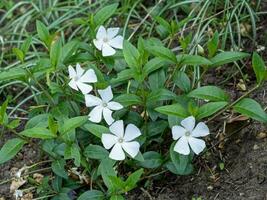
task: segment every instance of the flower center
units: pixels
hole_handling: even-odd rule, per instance
[[[106,37],[104,39],[103,37],[103,42],[106,43],[110,40]]]
[[[107,103],[106,102],[102,102],[102,106],[105,107],[107,107]]]
[[[123,138],[119,138],[118,141],[119,143],[123,143],[124,139]]]
[[[189,131],[186,131],[185,136],[189,137],[191,134]]]
[[[76,76],[73,78],[75,82],[79,80],[79,78],[80,77]]]

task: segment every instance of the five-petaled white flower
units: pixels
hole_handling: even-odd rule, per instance
[[[81,68],[81,67],[77,62],[76,67],[76,72],[75,70],[71,65],[68,67],[69,73],[69,78],[72,80],[69,82],[69,86],[75,90],[79,91],[78,90],[80,89],[83,94],[88,94],[94,88],[90,85],[86,84],[87,83],[93,83],[97,82],[97,78],[95,73],[93,69],[90,69],[85,72],[85,70]]]
[[[113,94],[110,86],[109,85],[106,89],[102,90],[98,90],[98,94],[99,93],[101,98],[94,96],[89,94],[85,95],[86,106],[89,107],[94,107],[90,113],[89,114],[89,120],[93,122],[98,123],[102,120],[102,113],[103,115],[103,116],[108,125],[109,125],[114,122],[114,120],[112,116],[112,111],[117,110],[119,110],[123,108],[123,106],[119,103],[110,100],[114,99],[113,98]]]
[[[119,35],[117,37],[118,31],[119,33],[119,28],[108,28],[107,30],[102,26],[100,26],[97,32],[96,37],[97,38],[92,41],[98,50],[102,51],[102,55],[105,56],[110,56],[115,54],[116,52],[114,48],[118,49],[122,49],[123,47],[123,37]]]
[[[172,129],[172,135],[174,140],[178,140],[174,147],[174,151],[175,151],[181,154],[186,155],[190,154],[190,151],[189,144],[194,153],[198,154],[203,151],[206,145],[205,146],[205,141],[201,139],[198,139],[198,137],[203,137],[208,135],[209,133],[209,129],[206,124],[202,122],[198,123],[196,127],[195,126],[195,118],[192,116],[190,116],[181,121],[181,126],[173,126]]]
[[[16,200],[20,198],[21,197],[23,197],[23,191],[21,190],[15,190],[14,195]]]
[[[109,129],[112,134],[108,133],[103,133],[102,136],[101,140],[105,148],[108,149],[112,148],[111,153],[110,151],[109,157],[114,160],[123,160],[125,159],[125,155],[124,151],[128,154],[133,158],[137,155],[139,151],[140,145],[138,142],[134,141],[133,140],[141,135],[140,131],[136,126],[132,124],[128,124],[124,134],[124,124],[122,120],[121,120],[114,122],[109,128]]]

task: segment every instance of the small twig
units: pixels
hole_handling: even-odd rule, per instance
[[[146,194],[150,200],[153,200],[153,198],[149,193],[149,192],[142,187],[139,189],[143,190],[141,191]]]

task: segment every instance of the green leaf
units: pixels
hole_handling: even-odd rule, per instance
[[[133,71],[136,71],[141,68],[140,67],[139,61],[140,55],[138,51],[131,43],[126,40],[123,43],[123,53],[125,60],[129,67],[130,68],[135,70]]]
[[[207,44],[208,50],[209,58],[214,56],[217,51],[219,42],[219,35],[217,31],[216,31],[213,36],[211,40],[209,40]]]
[[[81,159],[80,150],[79,146],[75,143],[73,145],[72,143],[71,150],[71,156],[74,160],[74,162],[75,166],[80,167]]]
[[[174,147],[176,142],[173,142],[170,148],[170,155],[173,166],[171,165],[167,165],[167,168],[174,173],[180,175],[186,175],[190,174],[193,170],[193,167],[191,163],[192,159],[192,155],[183,155],[178,153],[174,151]],[[174,170],[173,168],[174,166]]]
[[[84,128],[92,134],[99,138],[101,138],[103,133],[108,133],[110,132],[108,128],[104,126],[96,124],[90,123],[88,123],[84,125]]]
[[[172,92],[166,89],[159,89],[155,90],[149,93],[147,97],[147,103],[148,105],[152,103],[156,103],[154,102],[158,101],[171,100],[176,98],[176,95]]]
[[[55,138],[58,136],[54,134],[49,130],[45,128],[41,127],[34,127],[30,129],[25,129],[24,131],[20,132],[21,135],[32,138],[45,139],[50,139]]]
[[[183,55],[178,55],[177,58],[177,62],[181,64],[179,65],[206,65],[204,66],[209,65],[213,64],[211,62],[211,61],[201,56],[197,55],[181,54]]]
[[[163,158],[159,153],[152,151],[148,151],[143,154],[144,160],[143,162],[138,162],[138,166],[139,165],[145,168],[151,169],[160,167],[163,163]]]
[[[176,71],[176,72],[173,78],[174,83],[183,91],[187,93],[191,90],[191,83],[189,78],[184,72],[180,71]]]
[[[243,99],[233,106],[234,111],[235,111],[242,114],[243,115],[251,118],[258,121],[266,123],[267,121],[267,115],[265,111],[263,109],[259,103],[254,100],[250,98],[245,98]]]
[[[62,48],[61,39],[58,39],[58,40],[53,43],[52,43],[50,51],[50,58],[52,66],[56,68],[61,60]]]
[[[85,148],[84,153],[85,156],[92,159],[99,159],[101,160],[107,158],[109,156],[109,152],[101,146],[97,145],[93,145],[91,144]]]
[[[50,38],[50,34],[48,29],[47,28],[41,21],[37,20],[36,22],[36,26],[38,35],[41,40],[42,41],[46,44],[49,49]]]
[[[17,48],[13,48],[12,50],[13,52],[22,63],[24,60],[25,55],[24,55],[23,51]]]
[[[144,65],[143,72],[145,77],[147,76],[151,73],[165,66],[166,64],[166,66],[170,63],[165,61],[167,60],[165,60],[161,58],[156,57],[150,60]]]
[[[265,64],[261,57],[260,57],[258,53],[254,52],[253,54],[252,61],[252,66],[256,76],[257,82],[259,84],[261,84],[265,79],[266,81],[266,77],[267,73]]]
[[[57,159],[59,160],[54,160],[52,163],[51,168],[52,166],[52,171],[57,175],[65,179],[68,179],[68,175],[66,171],[65,172],[65,167],[66,163],[64,159]]]
[[[23,140],[18,138],[14,138],[7,141],[3,146],[0,151],[0,164],[2,164],[13,158],[22,148],[25,143],[26,145],[26,141]]]
[[[61,56],[63,63],[66,63],[68,60],[75,52],[78,48],[80,42],[76,40],[73,40],[69,42],[63,46],[62,51],[62,56]]]
[[[25,57],[30,47],[32,41],[32,37],[30,35],[23,43],[21,46],[21,49],[24,54]]]
[[[217,112],[223,108],[229,103],[224,101],[222,102],[210,102],[202,106],[198,109],[198,112],[196,118],[199,120],[206,117],[210,116]]]
[[[155,56],[159,57],[168,61],[173,62],[171,63],[176,63],[177,61],[175,54],[169,49],[164,47],[165,46],[159,45],[152,45],[148,43],[147,44],[145,47],[145,48],[147,51]]]
[[[67,133],[81,126],[87,122],[88,120],[88,116],[77,116],[79,117],[69,118],[71,119],[64,120],[62,127],[61,126],[59,130],[61,134],[61,136],[62,136]]]
[[[248,53],[238,52],[233,52],[229,51],[227,52],[223,52],[218,54],[214,57],[210,59],[212,63],[213,64],[209,67],[215,67],[219,66],[233,62],[237,61],[244,58],[248,57],[249,55]]]
[[[187,95],[190,97],[197,98],[205,100],[214,101],[227,101],[229,100],[229,96],[221,89],[215,86],[202,86],[192,91]]]
[[[118,73],[116,78],[112,78],[111,80],[111,84],[116,85],[114,84],[125,83],[123,82],[128,81],[134,77],[134,71],[131,69],[126,69]]]
[[[115,176],[116,178],[116,173],[113,167],[113,166],[115,163],[116,162],[108,158],[105,159],[101,160],[99,167],[99,170],[103,180],[105,184],[109,189],[113,189],[114,188],[112,180],[110,178],[111,176]]]
[[[12,79],[16,79],[25,78],[25,77],[27,74],[27,72],[22,68],[12,68],[5,71],[1,71],[0,69],[0,81],[4,81],[6,80],[11,81]]]
[[[115,102],[119,102],[120,103],[125,107],[133,105],[142,105],[142,103],[143,103],[141,98],[138,96],[134,94],[123,94],[119,96],[118,96],[115,98],[114,99]]]
[[[168,105],[159,107],[158,106],[155,110],[160,113],[167,115],[172,115],[177,116],[183,118],[187,117],[188,115],[189,117],[189,114],[181,104],[174,104],[172,105]]]
[[[77,200],[103,200],[105,198],[105,194],[104,196],[103,192],[96,190],[92,190],[84,192],[82,195],[81,194]]]
[[[102,8],[95,14],[93,19],[94,19],[95,26],[98,26],[104,24],[104,22],[112,16],[115,12],[118,6],[118,3],[114,3],[114,4],[109,5]]]
[[[121,195],[112,195],[110,199],[111,200],[124,200],[124,197]]]
[[[9,100],[8,97],[2,105],[1,104],[0,111],[0,125],[3,125],[6,119],[5,119],[7,115],[6,112],[6,111],[8,104]]]
[[[29,120],[26,124],[25,129],[30,129],[34,127],[41,127],[45,128],[48,127],[49,116],[50,115],[46,113],[44,114],[40,114],[35,116]]]
[[[131,190],[136,187],[137,182],[139,181],[144,171],[142,168],[141,168],[130,175],[125,182],[125,192],[127,192]]]

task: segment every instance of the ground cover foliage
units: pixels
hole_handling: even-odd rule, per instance
[[[29,187],[35,199],[124,199],[126,194],[135,188],[148,186],[151,179],[167,172],[177,176],[184,176],[195,173],[194,159],[208,153],[209,141],[214,139],[212,123],[215,119],[228,113],[232,116],[267,123],[267,114],[261,104],[249,96],[263,86],[267,76],[265,64],[260,54],[264,47],[257,45],[257,22],[265,12],[261,11],[261,1],[222,1],[218,0],[202,1],[102,1],[90,2],[84,0],[60,1],[48,1],[4,1],[0,3],[1,11],[1,24],[0,90],[1,106],[0,113],[1,137],[12,134],[12,138],[5,141],[0,151],[0,164],[4,166],[7,161],[15,158],[26,145],[30,144],[41,152],[40,162],[19,169],[12,179],[3,182],[14,181],[18,185],[12,189],[12,194],[16,199],[23,198],[29,194]],[[244,92],[234,99],[224,86],[237,77],[240,78],[239,89]],[[225,69],[225,76],[223,82],[206,84],[206,74]],[[30,171],[44,165],[50,169],[44,178],[37,179],[29,175]]]

